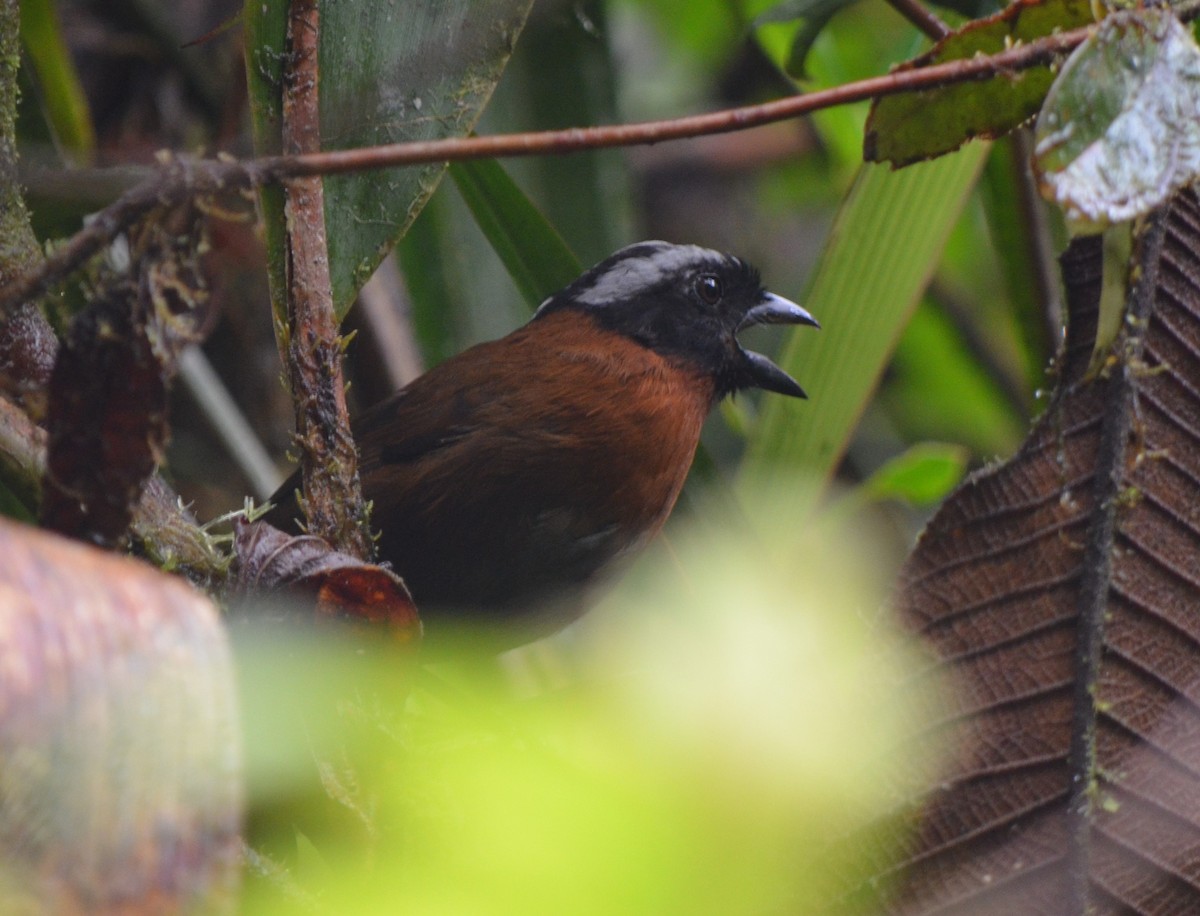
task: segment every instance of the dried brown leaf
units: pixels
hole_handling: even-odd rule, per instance
[[[960,750],[949,772],[927,797],[917,832],[903,852],[901,888],[888,913],[1157,914],[1200,912],[1200,202],[1190,189],[1142,224],[1138,236],[1125,323],[1103,366],[1088,372],[1099,295],[1099,242],[1077,242],[1067,259],[1071,326],[1052,403],[1013,460],[975,475],[942,506],[903,571],[900,613],[938,652],[934,673],[956,679],[953,703],[917,740],[947,739]]]
[[[49,387],[47,474],[42,496],[41,520],[44,526],[67,535],[107,545],[117,544],[125,535],[145,482],[160,461],[168,434],[167,411],[168,388],[182,347],[199,339],[206,318],[207,294],[198,263],[204,221],[198,210],[186,206],[142,223],[131,241],[130,270],[110,273],[88,307],[75,318],[54,365]]]
[[[294,597],[304,595],[304,606],[312,608],[316,618],[335,619],[385,627],[401,642],[412,641],[420,637],[420,621],[410,594],[402,579],[390,570],[336,550],[314,535],[290,535],[266,523],[238,520],[235,524],[235,552],[237,559],[236,592],[239,596],[260,595],[273,592],[285,592]]]

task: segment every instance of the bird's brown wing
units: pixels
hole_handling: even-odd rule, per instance
[[[368,500],[372,498],[370,482],[372,476],[380,466],[414,464],[470,434],[477,424],[474,418],[481,399],[470,368],[473,361],[468,355],[496,345],[486,344],[460,354],[421,376],[400,391],[370,408],[353,421],[353,433],[359,452],[359,471]],[[265,517],[268,522],[285,530],[295,530],[300,514],[296,499],[301,483],[298,469],[279,487],[270,500],[274,507]]]
[[[594,377],[580,388],[572,380],[596,370],[561,360],[539,342],[514,336],[476,348],[425,375],[394,399],[363,417],[361,475],[381,537],[381,554],[393,559],[423,611],[446,607],[484,613],[538,600],[572,584],[585,581],[624,546],[625,539],[610,502],[613,485],[608,474],[593,467],[603,457],[597,436],[580,434],[594,428],[593,408],[566,391],[598,394]]]
[[[674,503],[690,463],[713,392],[636,343],[595,330],[577,316],[551,315],[496,341],[475,347],[433,369],[391,399],[367,412],[355,424],[364,494],[373,502],[372,522],[380,532],[380,555],[391,561],[408,583],[426,621],[444,609],[510,620],[517,610],[591,578],[604,564],[657,529]]]

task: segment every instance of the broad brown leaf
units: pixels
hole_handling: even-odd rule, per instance
[[[958,750],[948,772],[928,796],[899,868],[899,889],[886,908],[889,913],[988,914],[1200,913],[1200,236],[1200,205],[1190,189],[1146,220],[1137,233],[1125,322],[1112,348],[1098,365],[1089,361],[1099,308],[1099,238],[1076,240],[1065,259],[1071,326],[1051,404],[1013,460],[975,475],[940,509],[905,567],[898,601],[901,615],[938,653],[929,676],[949,674],[955,683],[950,706],[917,740],[947,739]]]

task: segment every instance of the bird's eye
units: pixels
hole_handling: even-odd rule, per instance
[[[715,305],[723,296],[723,287],[720,279],[716,275],[707,274],[699,276],[695,283],[695,289],[700,298],[708,305]]]

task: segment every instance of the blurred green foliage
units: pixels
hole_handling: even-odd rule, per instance
[[[962,446],[930,442],[916,445],[882,465],[854,492],[861,492],[873,499],[898,499],[920,506],[934,505],[946,497],[962,478],[969,452]]]
[[[421,674],[405,703],[405,672],[412,673],[413,658],[374,652],[325,638],[312,643],[242,640],[243,688],[251,703],[245,724],[252,801],[251,842],[288,871],[251,880],[246,913],[292,913],[297,898],[309,896],[333,912],[528,913],[675,913],[822,912],[869,877],[864,848],[901,839],[904,788],[927,779],[938,749],[929,742],[915,752],[902,739],[937,696],[909,680],[917,652],[877,614],[883,580],[870,535],[818,523],[799,529],[779,509],[775,491],[751,497],[751,526],[716,510],[673,540],[674,562],[651,556],[595,609],[577,643],[570,682],[520,699],[501,695],[471,667]]]

